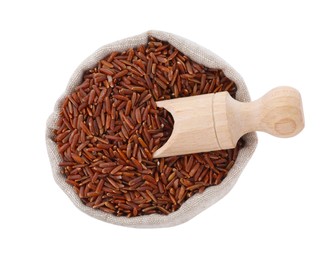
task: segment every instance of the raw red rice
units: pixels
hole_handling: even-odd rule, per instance
[[[119,216],[132,217],[154,213],[168,214],[178,209],[182,203],[195,194],[203,192],[207,187],[221,183],[236,160],[238,152],[243,144],[241,140],[235,149],[225,150],[181,156],[153,159],[153,153],[166,142],[171,134],[174,122],[172,116],[164,109],[157,107],[155,101],[180,97],[227,91],[234,97],[237,89],[236,84],[226,77],[221,70],[207,68],[193,61],[166,42],[150,37],[147,45],[128,50],[122,53],[113,52],[98,63],[96,67],[86,71],[81,84],[76,87],[75,91],[64,99],[54,139],[58,146],[58,150],[63,160],[60,164],[67,182],[72,186],[84,205]]]

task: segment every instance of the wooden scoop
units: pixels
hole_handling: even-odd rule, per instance
[[[262,131],[278,137],[292,137],[299,133],[304,127],[304,120],[302,104],[300,93],[296,89],[289,87],[277,87],[258,100],[246,103],[237,101],[230,96],[228,92],[221,92],[213,94],[208,94],[175,99],[157,102],[157,105],[166,109],[172,114],[174,121],[174,129],[168,141],[153,154],[154,158],[188,154],[234,148],[240,137],[247,133],[255,131]]]

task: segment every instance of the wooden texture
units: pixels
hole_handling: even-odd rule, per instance
[[[232,98],[228,92],[221,92],[213,94],[200,95],[157,102],[157,106],[166,108],[172,115],[175,122],[172,134],[167,142],[153,154],[155,158],[226,149],[234,148],[240,137],[247,133],[255,131],[262,131],[278,137],[292,137],[299,133],[304,127],[304,118],[301,97],[299,93],[296,89],[289,87],[277,87],[269,92],[261,98],[255,101],[246,103],[240,102]]]

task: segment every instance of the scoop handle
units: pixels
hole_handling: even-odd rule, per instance
[[[304,119],[301,95],[297,90],[291,87],[277,87],[270,91],[261,98],[255,101],[247,103],[243,103],[235,100],[229,96],[226,101],[226,107],[228,120],[230,124],[230,132],[234,132],[233,137],[236,141],[244,134],[255,131],[262,131],[277,137],[283,137],[283,138],[295,136],[304,128]]]

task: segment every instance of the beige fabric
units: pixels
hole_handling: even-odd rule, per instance
[[[239,74],[228,64],[222,59],[215,54],[204,48],[188,40],[170,33],[158,31],[149,31],[142,34],[128,38],[103,46],[81,63],[75,71],[70,79],[64,94],[57,101],[53,112],[48,119],[47,123],[46,138],[47,148],[54,178],[56,182],[78,208],[87,214],[98,219],[114,224],[131,227],[144,228],[169,227],[183,223],[189,220],[221,199],[228,193],[236,182],[242,171],[255,150],[257,143],[257,137],[255,133],[245,135],[246,147],[241,150],[235,164],[227,176],[220,185],[208,188],[201,194],[197,194],[188,200],[175,212],[167,216],[155,214],[131,218],[123,217],[119,217],[85,206],[80,200],[70,185],[66,183],[58,165],[61,159],[57,151],[56,145],[52,140],[53,135],[52,130],[56,128],[56,122],[59,116],[59,108],[65,96],[73,91],[75,86],[79,85],[84,71],[95,66],[99,60],[103,58],[113,51],[123,51],[136,46],[147,43],[148,36],[153,36],[161,40],[167,41],[195,61],[208,67],[222,69],[227,77],[233,80],[238,85],[237,99],[241,101],[250,101],[250,96],[243,80]]]

